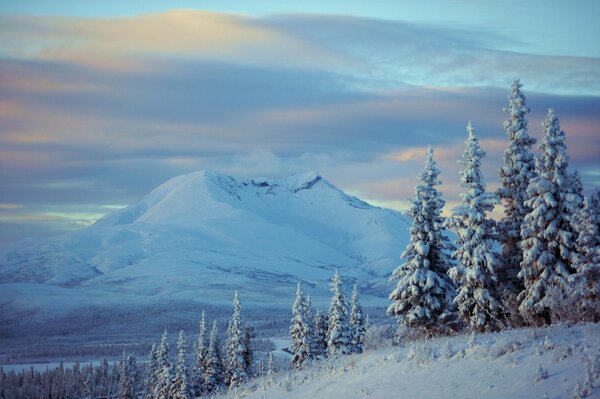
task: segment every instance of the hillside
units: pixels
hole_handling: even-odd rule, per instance
[[[315,172],[278,179],[237,179],[206,170],[172,178],[137,202],[106,216],[88,228],[48,239],[15,243],[0,248],[0,300],[4,309],[30,310],[39,315],[70,311],[82,306],[149,303],[167,300],[200,300],[215,303],[230,303],[233,289],[239,289],[245,302],[288,306],[295,284],[302,281],[318,303],[328,297],[328,282],[335,269],[339,269],[348,285],[357,281],[367,303],[383,303],[389,291],[385,276],[399,263],[399,255],[407,242],[408,220],[397,212],[372,206],[341,191]]]
[[[449,398],[474,399],[483,398],[514,399],[547,398],[558,399],[571,398],[578,383],[584,388],[588,369],[593,387],[589,392],[588,398],[600,398],[600,327],[597,323],[570,327],[565,325],[539,329],[522,329],[471,336],[465,335],[405,343],[401,346],[367,350],[364,354],[344,357],[335,361],[327,360],[299,372],[276,374],[271,382],[267,376],[225,397],[268,399],[309,398],[347,399],[354,398]],[[376,345],[391,341],[384,339],[377,339]],[[547,374],[540,373],[540,365]]]

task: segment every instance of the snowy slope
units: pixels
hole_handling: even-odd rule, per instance
[[[472,340],[466,335],[427,341],[408,342],[399,347],[368,351],[363,354],[344,357],[334,361],[323,361],[301,372],[280,372],[270,381],[266,377],[248,384],[238,391],[223,397],[272,399],[311,398],[341,399],[362,398],[413,398],[510,399],[550,398],[554,399],[571,398],[578,382],[584,388],[589,358],[596,362],[596,368],[591,377],[593,387],[587,398],[600,398],[600,324],[590,324],[572,327],[558,326],[542,329],[525,329],[478,335]],[[540,365],[547,373],[547,378],[538,378]]]
[[[85,304],[127,300],[131,302],[170,299],[191,299],[217,302],[230,301],[232,289],[240,289],[246,301],[287,304],[297,282],[302,281],[317,300],[329,296],[327,282],[337,267],[348,283],[357,282],[366,296],[365,300],[381,301],[388,293],[385,276],[399,263],[399,255],[406,244],[409,221],[399,213],[375,207],[344,193],[314,172],[277,179],[238,179],[208,171],[202,171],[173,178],[157,188],[138,202],[106,216],[89,228],[41,241],[25,241],[0,248],[0,304],[16,303],[25,307],[29,301],[37,308],[62,300],[66,289],[70,298],[80,296]],[[63,306],[77,308],[78,301],[68,300]]]

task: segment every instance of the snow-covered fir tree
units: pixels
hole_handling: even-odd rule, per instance
[[[345,294],[341,282],[341,277],[336,269],[331,284],[332,298],[330,304],[328,316],[327,346],[328,356],[343,355],[351,353],[351,347],[352,333],[349,321],[349,312]]]
[[[327,355],[327,344],[328,338],[327,334],[328,330],[328,322],[326,314],[321,313],[320,309],[317,309],[314,320],[313,349],[313,356],[316,358],[325,358]]]
[[[363,311],[359,301],[359,297],[357,287],[357,285],[354,285],[351,298],[350,324],[352,329],[352,338],[351,342],[352,348],[352,352],[357,353],[362,353],[364,348],[365,336],[366,330],[365,321],[363,317]]]
[[[123,351],[119,366],[119,382],[117,399],[137,399],[137,394],[136,388],[137,382],[137,370],[135,358],[131,355],[127,355]]]
[[[397,317],[399,322],[427,333],[432,334],[445,331],[454,313],[453,304],[454,288],[447,272],[451,265],[451,260],[447,252],[454,248],[442,231],[446,219],[440,215],[445,203],[441,194],[434,186],[441,184],[438,177],[440,173],[433,158],[433,150],[429,147],[425,171],[419,175],[419,183],[415,190],[415,196],[411,203],[408,214],[413,220],[409,234],[409,242],[401,257],[407,260],[393,271],[390,281],[398,280],[397,286],[388,298],[393,302],[387,309],[388,314]]]
[[[523,281],[516,276],[520,270],[523,254],[520,246],[521,238],[520,232],[525,216],[531,209],[525,204],[528,198],[527,189],[529,183],[535,176],[535,161],[532,151],[532,147],[537,141],[528,135],[526,115],[530,111],[526,104],[526,98],[521,89],[522,85],[518,79],[512,86],[512,91],[508,99],[508,107],[504,109],[508,116],[504,124],[509,143],[503,157],[503,165],[499,170],[499,175],[501,186],[496,192],[503,202],[505,216],[499,221],[499,238],[502,244],[502,265],[497,271],[500,293],[507,307],[517,307],[516,297],[523,288]]]
[[[492,211],[498,200],[495,194],[487,192],[481,171],[481,159],[485,156],[485,152],[480,146],[470,121],[467,126],[466,150],[460,163],[466,167],[460,173],[460,187],[465,190],[461,195],[462,203],[454,209],[448,224],[457,233],[456,250],[452,256],[459,263],[447,272],[456,285],[457,293],[454,301],[461,319],[472,331],[484,332],[497,330],[500,326],[501,305],[496,290],[496,270],[499,265],[498,254],[494,251],[492,238],[495,232],[495,222],[487,218],[487,214]]]
[[[186,361],[186,343],[183,331],[180,331],[179,337],[177,343],[177,362],[174,376],[171,383],[170,390],[170,399],[191,399],[193,396],[191,387],[188,381],[188,373]]]
[[[574,265],[577,273],[573,277],[575,287],[575,301],[579,318],[583,320],[596,322],[600,321],[600,229],[597,223],[597,216],[590,199],[585,197],[582,209],[576,214],[573,223],[577,235],[576,244],[576,253]]]
[[[152,344],[150,354],[148,368],[148,372],[146,380],[146,384],[145,389],[146,397],[150,399],[154,398],[154,393],[156,389],[158,378],[157,374],[158,370],[158,349],[155,344]]]
[[[169,359],[169,352],[167,331],[165,330],[161,338],[161,341],[157,350],[157,359],[156,382],[153,393],[153,398],[158,399],[165,399],[169,397],[171,380],[171,367]]]
[[[228,327],[228,337],[226,345],[225,378],[228,385],[232,387],[236,387],[247,380],[249,376],[248,371],[250,365],[246,364],[247,358],[247,352],[248,348],[244,345],[244,328],[241,313],[241,306],[237,290],[234,294],[233,310],[233,314]]]
[[[297,287],[295,300],[292,306],[292,318],[289,333],[291,342],[290,349],[292,356],[291,362],[294,368],[301,369],[303,364],[311,358],[312,354],[312,350],[311,333],[309,319],[310,316],[307,312],[307,308],[306,299],[302,292],[300,283]]]
[[[207,365],[208,349],[207,331],[205,313],[203,310],[199,324],[199,333],[195,353],[195,360],[192,377],[192,385],[196,396],[200,396],[205,390],[203,386],[203,376],[206,372]]]
[[[253,367],[254,360],[253,359],[253,346],[252,341],[255,336],[253,326],[247,325],[244,329],[244,346],[246,350],[244,357],[245,363],[247,366],[246,372],[247,370],[248,377],[253,377],[254,372]]]
[[[274,361],[273,355],[270,351],[268,359],[267,374],[269,381],[272,382],[274,381],[274,375],[277,371]]]
[[[526,216],[521,230],[523,253],[520,276],[524,281],[525,289],[519,296],[520,303],[519,310],[523,317],[530,322],[537,325],[550,323],[559,317],[556,310],[565,303],[569,293],[569,279],[574,270],[571,263],[574,258],[575,240],[573,229],[568,219],[568,214],[573,214],[566,196],[574,190],[571,186],[572,180],[567,170],[568,164],[568,156],[566,152],[565,135],[553,110],[550,109],[544,123],[544,137],[540,145],[541,157],[537,163],[537,176],[530,181],[527,192],[530,197],[525,203],[531,210]]]
[[[206,371],[202,376],[202,385],[205,393],[208,394],[219,390],[224,383],[224,373],[221,354],[220,344],[218,334],[218,327],[216,321],[213,321],[209,341],[207,357]]]

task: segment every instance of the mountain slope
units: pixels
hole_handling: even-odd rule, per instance
[[[241,180],[209,171],[202,171],[176,177],[164,183],[138,202],[106,216],[90,227],[46,240],[17,243],[0,248],[0,283],[5,285],[1,299],[3,303],[14,301],[7,293],[35,290],[35,286],[66,288],[83,293],[84,302],[108,293],[130,296],[132,301],[166,298],[229,301],[233,289],[241,289],[248,300],[265,303],[288,301],[290,288],[302,280],[318,299],[328,296],[328,280],[335,269],[339,269],[349,282],[357,281],[363,292],[375,298],[384,298],[387,292],[385,276],[397,265],[399,256],[406,243],[409,223],[407,218],[396,212],[375,207],[344,193],[314,172],[280,179],[259,179]],[[17,298],[23,304],[28,298]]]

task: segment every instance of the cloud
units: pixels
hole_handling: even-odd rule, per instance
[[[160,67],[160,63],[148,63],[143,60],[147,57],[172,57],[189,58],[202,57],[215,60],[300,66],[305,65],[313,67],[317,62],[332,67],[339,67],[349,61],[331,52],[323,52],[320,48],[280,30],[262,26],[253,19],[240,16],[193,10],[175,10],[167,12],[130,17],[110,18],[47,17],[41,16],[0,16],[3,34],[0,47],[6,57],[33,58],[80,63],[102,69],[141,72]]]
[[[572,166],[581,169],[587,190],[597,183],[600,115],[600,96],[580,95],[597,91],[596,72],[588,74],[586,83],[568,78],[547,93],[536,92],[556,66],[553,59],[502,53],[493,46],[503,38],[473,35],[465,31],[388,21],[344,17],[308,16],[252,18],[187,11],[117,19],[1,17],[2,55],[0,59],[0,190],[3,204],[20,204],[20,209],[1,208],[5,226],[39,224],[43,234],[89,224],[90,216],[107,212],[106,204],[129,204],[176,174],[207,168],[239,176],[275,176],[314,169],[345,191],[377,204],[405,209],[423,165],[426,146],[433,145],[442,171],[443,191],[449,208],[459,200],[458,176],[467,120],[472,120],[487,154],[483,172],[490,189],[494,189],[506,139],[502,125],[510,80],[522,68],[532,68],[524,82],[530,108],[530,134],[540,139],[542,121],[549,106],[554,107],[566,132]],[[564,70],[578,76],[597,61],[570,57],[562,59]],[[96,64],[100,57],[115,65]],[[565,90],[579,95],[558,95]],[[497,57],[508,56],[507,64]]]

